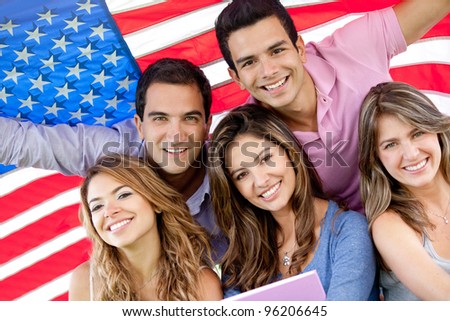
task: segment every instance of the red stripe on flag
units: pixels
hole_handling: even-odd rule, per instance
[[[163,3],[153,5],[121,13],[114,14],[113,17],[122,34],[125,35],[156,24],[176,17],[207,6],[222,2],[219,0],[194,0],[187,1],[181,0],[170,0]]]
[[[51,300],[54,301],[68,301],[68,292],[65,293]]]
[[[421,65],[408,66],[393,68],[390,71],[391,75],[394,80],[408,83],[422,90],[431,90],[450,94],[450,82],[447,81],[450,79],[450,65],[440,64],[419,64]]]
[[[0,199],[0,208],[2,209],[0,213],[0,222],[5,221],[26,210],[41,203],[58,194],[65,192],[69,189],[75,188],[80,185],[82,178],[77,176],[66,176],[59,174],[55,174],[34,181],[29,184],[24,186],[1,198]]]
[[[86,239],[85,239],[64,249],[64,250],[54,254],[43,260],[33,265],[2,281],[2,289],[8,289],[8,291],[0,291],[0,300],[14,300],[56,278],[71,271],[80,264],[88,259],[88,252],[91,246],[90,242]]]
[[[438,23],[423,36],[422,39],[436,37],[444,37],[448,38],[449,37],[450,23],[450,15],[446,17]]]
[[[54,238],[63,233],[67,232],[75,227],[80,226],[80,222],[78,218],[78,211],[79,205],[77,204],[62,209],[53,213],[38,221],[10,235],[2,240],[2,250],[0,253],[0,264],[2,264]]]
[[[332,2],[334,3],[316,4],[318,5],[305,6],[287,9],[291,16],[297,29],[301,33],[302,30],[308,29],[322,24],[346,15],[346,14],[354,12],[354,10],[344,10],[342,3]]]
[[[160,58],[170,57],[183,59],[187,59],[193,63],[200,66],[222,58],[215,35],[215,31],[210,31],[188,40],[181,42],[170,47],[136,59],[137,62],[141,70],[146,69],[148,65],[153,63]]]
[[[245,90],[241,90],[236,83],[233,82],[214,89],[213,92],[213,105],[211,110],[212,114],[221,112],[243,104],[249,96],[248,92]]]

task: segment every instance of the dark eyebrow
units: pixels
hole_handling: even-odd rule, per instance
[[[277,42],[268,48],[268,51],[270,51],[282,45],[284,45],[288,43],[284,40],[281,40]]]
[[[236,60],[236,64],[239,65],[244,62],[253,58],[254,56],[255,55],[250,55],[248,56],[242,57]]]
[[[189,111],[191,112],[187,112],[184,116],[196,116],[203,117],[203,114],[199,111]]]
[[[155,112],[150,112],[146,115],[149,117],[162,116],[167,117],[171,116],[167,113],[166,113],[158,111],[153,111]],[[184,114],[184,116],[198,116],[203,117],[203,115],[200,111],[194,110],[195,111],[191,111]]]
[[[155,111],[157,112],[150,112],[146,115],[149,117],[158,116],[168,116],[168,114],[163,112],[159,112]]]
[[[253,164],[257,163],[258,160],[261,159],[261,155],[265,153],[268,150],[270,150],[270,147],[268,147],[264,148],[264,149],[260,151],[260,153],[255,156],[252,163]],[[232,178],[234,174],[242,169],[242,167],[239,168],[235,170],[230,173],[230,175]]]
[[[282,45],[285,45],[287,42],[284,40],[280,40],[267,48],[267,51],[270,51]],[[236,60],[236,64],[239,64],[244,62],[248,60],[253,58],[254,56],[255,55],[251,55],[243,57],[242,57]]]
[[[121,189],[125,187],[129,187],[126,185],[122,185],[112,190],[110,194],[114,194],[120,190]],[[89,204],[93,203],[92,202],[100,200],[100,197],[97,197],[92,199],[87,203]]]

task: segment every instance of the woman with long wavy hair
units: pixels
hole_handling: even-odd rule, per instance
[[[386,300],[450,300],[450,118],[438,110],[431,100],[417,89],[405,83],[397,82],[380,83],[371,89],[363,103],[360,115],[359,136],[361,183],[361,191],[370,228],[382,267],[380,281]]]
[[[222,260],[221,267],[227,297],[243,292],[307,271],[316,270],[329,300],[361,300],[376,299],[378,295],[375,281],[376,269],[374,248],[367,230],[367,220],[362,214],[340,208],[336,202],[328,201],[322,190],[320,180],[306,154],[285,124],[272,112],[259,106],[247,105],[231,110],[219,123],[213,133],[209,150],[209,171],[213,205],[218,224],[229,241],[229,247]]]
[[[223,297],[219,278],[210,268],[212,264],[208,239],[203,228],[194,222],[188,208],[181,195],[162,181],[155,171],[142,161],[126,157],[107,157],[100,160],[97,165],[90,169],[80,189],[81,203],[80,217],[89,237],[92,241],[92,252],[90,260],[77,267],[73,274],[69,292],[69,300],[217,300]]]

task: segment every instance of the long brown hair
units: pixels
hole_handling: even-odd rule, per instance
[[[228,146],[241,134],[250,134],[256,137],[260,137],[281,147],[287,154],[294,168],[296,176],[296,185],[292,200],[292,206],[295,216],[295,223],[296,239],[298,247],[292,257],[292,263],[289,270],[290,275],[301,272],[301,266],[305,261],[308,254],[313,250],[316,241],[314,233],[315,220],[314,197],[325,198],[322,189],[319,177],[295,137],[287,127],[278,117],[268,110],[260,106],[246,105],[230,111],[220,122],[213,133],[209,153],[209,171],[213,205],[218,224],[229,241],[229,247],[222,260],[222,272],[226,279],[224,286],[230,288],[238,288],[243,292],[272,282],[279,272],[278,265],[279,260],[277,234],[281,232],[280,227],[269,211],[263,210],[253,205],[242,196],[235,186],[225,166],[225,159]]]
[[[363,102],[360,114],[359,129],[359,166],[361,173],[361,192],[370,230],[374,221],[387,210],[395,212],[414,230],[422,234],[426,233],[426,227],[431,225],[422,205],[413,194],[396,181],[385,169],[379,158],[377,149],[378,121],[381,115],[391,115],[396,117],[401,121],[425,132],[437,134],[442,153],[440,169],[446,181],[450,183],[450,118],[442,113],[438,109],[428,97],[417,89],[405,83],[397,82],[388,82],[379,84],[371,89]]]
[[[89,170],[80,190],[81,198],[81,220],[93,244],[91,258],[93,269],[95,284],[97,288],[95,299],[100,300],[140,300],[139,292],[136,288],[135,281],[128,268],[129,263],[124,257],[120,255],[119,250],[103,241],[95,229],[87,200],[88,189],[92,178],[99,174],[107,174],[115,180],[128,186],[143,197],[155,208],[160,209],[162,213],[157,215],[157,223],[161,244],[161,254],[157,277],[157,294],[159,300],[199,300],[199,271],[207,264],[212,266],[209,241],[204,230],[194,221],[182,196],[161,179],[144,161],[123,156],[121,157],[105,157]],[[149,251],[153,250],[149,244]]]

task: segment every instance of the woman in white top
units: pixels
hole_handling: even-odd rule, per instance
[[[80,217],[93,244],[91,259],[77,267],[72,276],[69,292],[69,300],[218,300],[223,298],[220,280],[210,267],[212,263],[208,240],[203,228],[194,222],[188,208],[181,195],[162,181],[154,170],[141,161],[129,158],[107,158],[101,160],[97,165],[90,169],[80,191],[82,204]]]
[[[382,270],[380,280],[386,300],[450,300],[450,118],[439,111],[425,95],[412,86],[397,82],[381,83],[371,89],[363,103],[360,116],[359,133],[361,184],[362,195],[374,242],[379,253]]]

